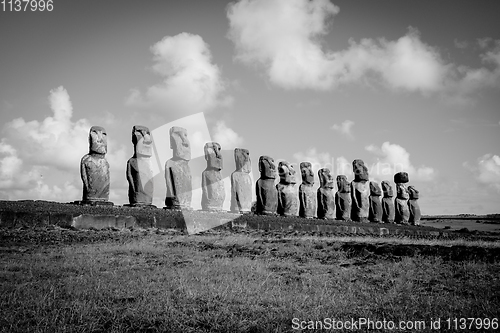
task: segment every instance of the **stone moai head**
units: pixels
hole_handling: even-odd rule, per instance
[[[384,197],[393,197],[393,189],[391,183],[388,181],[382,181],[382,189],[384,193]]]
[[[276,177],[276,167],[274,163],[274,159],[268,156],[260,156],[259,161],[259,169],[261,176],[259,176],[263,179],[275,179]]]
[[[394,175],[394,182],[397,184],[404,184],[409,182],[409,177],[407,172],[399,172]]]
[[[409,199],[413,199],[414,200],[419,199],[419,191],[413,186],[408,186],[407,190],[408,190],[409,195]]]
[[[338,192],[343,193],[350,193],[350,185],[345,175],[338,175],[336,179],[337,183]]]
[[[405,184],[403,183],[396,183],[396,197],[400,199],[404,199],[407,200],[408,198],[408,191]]]
[[[172,127],[169,132],[170,136],[170,148],[173,149],[173,159],[180,159],[188,161],[191,159],[191,153],[190,144],[187,133],[187,129],[180,127]]]
[[[310,162],[301,162],[300,165],[302,180],[303,184],[307,184],[310,185],[314,184],[314,174],[312,168],[312,166]]]
[[[152,156],[152,137],[150,131],[147,127],[139,125],[135,125],[132,129],[132,142],[134,145],[134,157],[148,157]]]
[[[204,148],[205,158],[207,162],[207,169],[211,169],[222,170],[223,166],[223,159],[221,153],[221,147],[219,143],[215,142],[209,142],[205,144]]]
[[[364,163],[361,159],[357,159],[352,162],[354,176],[354,180],[355,182],[368,181],[369,179],[368,174],[368,170]]]
[[[370,195],[373,196],[381,196],[382,194],[381,188],[377,182],[371,181],[370,184]]]
[[[295,175],[296,171],[294,170],[293,165],[290,164],[286,161],[280,161],[278,165],[278,171],[280,179],[280,183],[285,185],[294,184],[296,183],[296,179]]]
[[[237,171],[241,171],[246,173],[250,173],[251,171],[251,161],[248,149],[239,148],[235,148],[234,152],[236,168]]]
[[[107,135],[106,131],[103,127],[99,126],[92,126],[89,132],[89,153],[101,154],[103,155],[107,153]]]
[[[318,175],[320,183],[320,187],[332,188],[333,190],[334,186],[334,180],[332,175],[331,174],[329,169],[327,168],[323,168],[318,171]]]

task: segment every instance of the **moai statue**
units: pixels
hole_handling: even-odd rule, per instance
[[[336,220],[342,220],[349,221],[351,214],[351,205],[352,201],[351,194],[351,186],[347,179],[346,175],[338,175],[336,179],[338,191],[335,195],[336,215]]]
[[[276,168],[273,158],[266,156],[260,156],[259,161],[260,178],[256,181],[256,198],[257,198],[255,211],[257,214],[270,215],[276,215],[278,201],[276,188],[274,184],[276,176]]]
[[[384,195],[382,199],[382,221],[385,223],[394,223],[395,219],[395,209],[393,197],[393,189],[390,182],[388,181],[382,181],[382,188]]]
[[[202,173],[202,194],[201,205],[203,210],[212,211],[221,211],[225,198],[225,190],[221,172],[223,165],[223,159],[221,153],[221,147],[219,143],[213,142],[209,142],[204,145],[205,158],[207,162],[207,167]]]
[[[278,196],[278,200],[277,213],[283,216],[297,216],[298,212],[298,201],[296,185],[295,171],[292,165],[285,161],[281,161],[278,166],[278,170],[280,181],[276,186]]]
[[[130,206],[145,206],[152,205],[154,187],[153,178],[153,166],[151,158],[152,154],[152,137],[149,129],[144,126],[137,125],[132,127],[132,142],[134,146],[134,155],[127,161],[126,176],[129,185],[128,196]]]
[[[252,183],[250,174],[251,172],[251,162],[248,149],[235,148],[234,152],[236,169],[231,175],[231,203],[230,210],[233,212],[246,213],[251,211],[252,201]]]
[[[369,208],[369,221],[378,223],[382,222],[382,205],[380,199],[380,197],[382,194],[381,188],[377,182],[371,181],[370,184]]]
[[[352,162],[354,175],[354,179],[351,183],[352,210],[351,215],[351,220],[359,222],[368,222],[369,212],[369,201],[370,189],[368,179],[368,170],[363,161],[359,159],[357,159]]]
[[[394,181],[396,184],[395,214],[395,222],[399,224],[409,224],[409,211],[407,203],[409,196],[405,185],[409,180],[407,172],[399,172],[394,175]]]
[[[302,183],[299,188],[299,203],[300,201],[299,215],[300,217],[309,218],[313,218],[316,216],[317,206],[317,196],[313,189],[314,179],[314,174],[312,168],[311,162],[301,162],[300,166],[302,178]]]
[[[335,196],[333,191],[334,185],[334,181],[329,169],[327,168],[323,168],[318,171],[318,177],[320,182],[320,186],[317,191],[317,201],[318,205],[317,210],[317,217],[323,219],[335,219]]]
[[[409,200],[408,199],[409,217],[409,223],[413,225],[420,225],[421,213],[420,208],[418,203],[419,195],[419,191],[414,188],[416,187],[412,186],[408,186]]]
[[[110,181],[109,164],[105,157],[107,150],[107,134],[105,128],[98,126],[92,126],[89,133],[89,153],[82,157],[80,165],[81,178],[83,183],[83,189],[82,204],[106,204],[113,205],[109,200],[109,191]]]
[[[191,158],[191,154],[190,143],[188,138],[186,129],[179,127],[172,127],[169,132],[170,136],[170,148],[173,149],[173,157],[166,161],[165,168],[166,191],[165,208],[170,209],[183,209],[190,210],[191,208],[192,190],[192,180],[191,171],[188,163]]]

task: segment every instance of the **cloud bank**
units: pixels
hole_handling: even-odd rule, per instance
[[[473,174],[475,178],[479,183],[484,184],[493,188],[500,192],[500,156],[491,154],[486,154],[481,157],[477,159],[476,163],[472,165],[469,163],[464,163],[464,167],[468,169]]]
[[[350,139],[353,139],[354,137],[352,133],[352,128],[355,123],[353,121],[349,120],[345,120],[345,121],[340,124],[341,125],[335,124],[331,127],[332,129],[333,130],[346,137]]]
[[[162,82],[148,88],[144,94],[137,89],[132,89],[126,100],[126,105],[138,107],[158,107],[165,111],[173,110],[187,113],[191,113],[207,111],[217,106],[229,105],[232,101],[230,97],[224,95],[226,87],[218,66],[212,63],[212,57],[208,46],[200,36],[187,33],[183,33],[173,36],[167,36],[152,46],[151,51],[154,56],[153,72],[159,75],[163,78]]]
[[[349,47],[345,50],[334,52],[327,50],[322,41],[328,30],[334,16],[339,13],[339,8],[327,0],[241,0],[227,6],[227,16],[230,26],[228,36],[234,43],[236,50],[236,59],[245,64],[264,68],[271,83],[286,89],[307,89],[326,90],[335,89],[340,85],[358,82],[376,83],[393,90],[419,92],[425,95],[432,93],[441,93],[445,96],[466,95],[484,87],[499,87],[500,69],[500,51],[497,41],[495,48],[482,54],[481,59],[486,66],[476,69],[455,65],[444,61],[437,49],[423,42],[418,30],[410,27],[407,34],[394,41],[390,41],[383,38],[375,39],[349,40]],[[488,41],[483,41],[483,45],[487,45]]]

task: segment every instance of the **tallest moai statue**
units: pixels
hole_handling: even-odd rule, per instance
[[[151,158],[152,154],[152,145],[153,143],[151,134],[148,128],[144,126],[137,125],[132,128],[132,142],[134,146],[134,154],[127,162],[127,168],[126,175],[129,186],[128,194],[129,200],[129,204],[132,206],[147,206],[152,205],[154,187],[153,178],[153,166]]]

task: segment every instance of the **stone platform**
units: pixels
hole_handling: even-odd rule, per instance
[[[177,229],[186,230],[191,234],[201,232],[215,227],[235,229],[281,230],[285,232],[299,232],[342,235],[404,236],[417,237],[441,237],[445,238],[470,237],[474,235],[429,227],[378,223],[360,223],[334,220],[306,219],[298,217],[262,216],[251,213],[243,215],[225,212],[186,211],[168,210],[151,207],[142,208],[121,206],[83,206],[71,204],[42,201],[22,200],[24,201],[0,201],[0,228],[33,228],[54,225],[67,228],[84,229],[103,229],[144,228]]]

